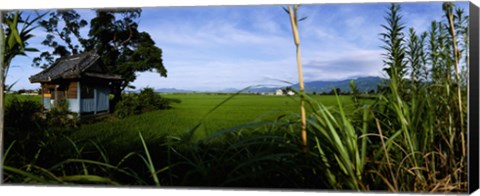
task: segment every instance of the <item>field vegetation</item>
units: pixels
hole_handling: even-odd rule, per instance
[[[159,136],[167,134],[169,135],[178,136],[192,129],[198,124],[200,124],[195,133],[195,138],[202,138],[211,134],[217,131],[251,123],[259,123],[267,121],[272,121],[282,116],[296,115],[298,112],[298,97],[282,96],[240,95],[219,95],[195,93],[189,94],[171,94],[162,96],[168,99],[179,100],[179,102],[171,104],[172,108],[165,110],[158,110],[140,115],[136,115],[121,119],[112,117],[103,122],[92,124],[83,125],[78,129],[72,131],[73,136],[80,138],[90,137],[98,139],[99,133],[95,130],[101,130],[105,138],[111,134],[116,135],[124,135],[126,141],[137,135],[139,131],[150,136]],[[335,107],[336,100],[335,96],[314,96],[315,100],[319,100],[329,106]],[[353,109],[352,102],[350,96],[341,96],[341,100],[351,109]],[[230,98],[230,100],[211,112],[213,108]],[[109,141],[101,141],[104,143]]]

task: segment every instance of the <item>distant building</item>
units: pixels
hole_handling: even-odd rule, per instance
[[[288,90],[286,94],[292,96],[296,94],[292,91],[290,90],[289,90]]]
[[[21,95],[37,95],[40,93],[36,92],[23,92],[25,93],[21,93]]]
[[[39,95],[39,94],[38,90],[31,90],[21,89],[19,90],[15,93],[22,95]]]
[[[275,93],[275,95],[283,95],[284,94],[282,89],[277,89]]]
[[[40,83],[43,106],[48,110],[63,100],[67,100],[70,112],[75,112],[79,114],[88,113],[96,114],[98,112],[109,111],[109,95],[110,91],[109,84],[115,81],[122,81],[121,75],[109,74],[102,62],[99,55],[93,52],[85,52],[85,53],[64,57],[58,60],[48,68],[39,73],[32,76],[29,79],[31,83]]]

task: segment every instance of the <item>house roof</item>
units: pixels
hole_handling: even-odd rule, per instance
[[[29,79],[31,83],[42,82],[48,82],[61,79],[78,79],[85,76],[96,78],[106,79],[113,80],[120,80],[123,78],[119,75],[106,73],[103,67],[100,68],[104,71],[98,71],[88,70],[94,65],[98,63],[96,62],[101,62],[99,55],[93,52],[86,52],[80,54],[63,57],[59,59],[52,65],[48,68],[39,73],[32,76]]]

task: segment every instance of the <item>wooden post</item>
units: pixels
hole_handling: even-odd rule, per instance
[[[109,97],[110,91],[108,87],[109,86],[105,87],[106,89],[105,88],[107,98],[106,99],[107,113],[111,112],[110,111],[110,106]]]
[[[41,82],[41,99],[43,107],[46,108],[45,105],[45,101],[44,98],[45,100],[44,95],[45,91],[44,90],[44,86]]]
[[[55,85],[54,90],[55,94],[54,92],[55,97],[54,95],[54,99],[53,104],[55,108],[58,104],[57,101],[58,103],[58,92],[57,88],[58,90],[58,85]]]
[[[97,112],[97,104],[98,106],[97,101],[97,88],[94,87],[93,89],[94,91],[94,95],[93,100],[94,98],[93,102],[94,100],[94,114],[98,113]]]
[[[78,109],[78,117],[80,117],[82,111],[81,98],[81,90],[80,81],[77,81],[77,93]]]

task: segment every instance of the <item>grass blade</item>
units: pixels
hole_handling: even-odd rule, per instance
[[[146,154],[148,163],[147,166],[152,176],[156,186],[160,186],[160,184],[155,168],[151,158],[150,154],[143,137],[141,133],[142,132],[139,132],[139,136],[140,138]]]

